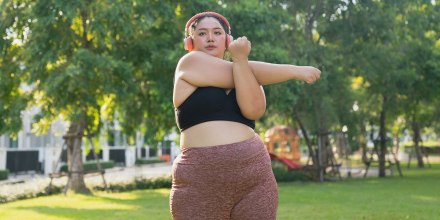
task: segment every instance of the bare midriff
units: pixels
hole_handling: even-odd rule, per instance
[[[207,122],[201,123],[184,130],[181,134],[180,139],[180,144],[181,148],[204,147],[214,146],[234,143],[242,141],[247,140],[255,136],[254,130],[248,126],[241,123],[229,121],[209,121]]]

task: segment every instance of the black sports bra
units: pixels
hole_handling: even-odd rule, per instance
[[[211,87],[198,87],[179,107],[175,109],[175,114],[178,128],[182,131],[190,127],[206,121],[215,121],[219,120],[226,121],[232,121],[242,123],[254,129],[255,127],[255,121],[244,117],[241,112],[237,102],[235,89],[232,89],[227,95],[223,88]]]

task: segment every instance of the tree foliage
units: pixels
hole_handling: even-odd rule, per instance
[[[396,121],[405,118],[408,129],[411,121],[417,122],[421,128],[431,127],[439,131],[440,46],[439,1],[402,1],[388,0],[342,1],[338,0],[284,1],[262,0],[232,1],[155,1],[88,0],[72,1],[40,0],[0,1],[1,12],[0,67],[0,133],[15,133],[21,128],[20,112],[30,106],[38,106],[41,111],[35,119],[35,130],[44,132],[53,121],[60,118],[73,123],[85,124],[85,130],[97,135],[103,127],[102,121],[118,120],[124,133],[131,135],[136,130],[146,134],[148,143],[158,142],[167,134],[176,130],[172,100],[172,92],[174,69],[178,60],[185,52],[182,43],[185,22],[194,14],[204,11],[216,11],[226,16],[231,24],[233,37],[246,36],[252,41],[251,60],[318,66],[322,71],[321,79],[313,85],[292,81],[265,87],[268,105],[267,114],[258,122],[257,131],[261,132],[278,123],[297,124],[293,116],[297,113],[312,135],[330,131],[340,131],[344,126],[348,128],[349,139],[354,149],[365,144],[368,129],[380,127],[380,139],[384,140]]]

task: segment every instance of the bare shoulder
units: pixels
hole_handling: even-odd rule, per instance
[[[177,67],[176,71],[183,72],[187,71],[196,72],[200,71],[203,72],[207,70],[207,69],[214,70],[218,68],[223,71],[230,69],[232,66],[230,62],[216,57],[214,57],[203,52],[197,51],[192,51],[183,56],[179,61]]]
[[[173,97],[173,104],[176,109],[198,88],[194,86],[181,79],[177,79],[174,86]]]
[[[188,53],[181,57],[177,65],[177,69],[185,69],[197,63],[195,62],[203,61],[204,57],[205,56],[203,52],[195,51]]]
[[[185,73],[197,71],[197,67],[198,57],[199,56],[198,53],[192,52],[190,52],[181,57],[176,67],[175,74],[176,79],[177,79],[183,75]]]
[[[229,62],[202,52],[197,51],[193,51],[188,53],[181,58],[178,63],[175,72],[175,77],[173,97],[174,106],[177,107],[199,87],[204,87],[211,86],[228,89],[234,88],[234,83],[232,73],[232,64]]]
[[[175,78],[173,92],[173,104],[175,108],[179,107],[197,88],[196,86],[192,85],[186,81],[181,78],[180,76],[185,72],[192,71],[185,67],[186,66],[191,64],[190,60],[191,58],[188,53],[180,59],[176,68],[175,73]]]

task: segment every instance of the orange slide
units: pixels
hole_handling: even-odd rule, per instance
[[[269,153],[272,161],[273,160],[278,161],[287,166],[289,170],[292,170],[299,169],[303,166],[301,164],[292,160],[285,158],[281,158],[272,153]]]

